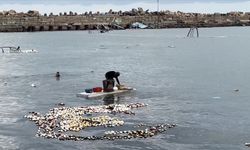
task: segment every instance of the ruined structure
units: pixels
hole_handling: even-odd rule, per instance
[[[26,13],[18,13],[13,10],[0,12],[0,32],[23,32],[46,31],[53,31],[76,30],[91,30],[104,28],[108,27],[114,29],[125,29],[130,28],[132,23],[137,22],[142,23],[146,25],[150,28],[179,28],[196,26],[199,27],[207,27],[230,26],[250,26],[250,13],[236,12],[232,12],[224,14],[217,13],[211,14],[185,13],[179,11],[177,12],[164,11],[158,12],[149,12],[148,10],[144,11],[142,8],[134,9],[130,11],[121,12],[123,11],[115,12],[111,10],[106,13],[95,12],[97,13],[87,12],[80,14],[75,13],[71,12],[67,13],[65,12],[58,15],[54,15],[53,13],[41,15],[38,11],[29,11]]]

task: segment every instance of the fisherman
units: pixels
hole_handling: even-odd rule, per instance
[[[119,72],[111,71],[110,71],[105,74],[106,80],[103,80],[103,86],[104,92],[110,92],[114,91],[115,82],[114,78],[115,78],[118,85],[120,85],[120,83],[118,77],[120,74]]]

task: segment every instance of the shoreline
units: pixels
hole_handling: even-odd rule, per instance
[[[189,13],[164,11],[158,12],[151,12],[145,11],[141,8],[136,9],[132,9],[131,11],[121,12],[122,11],[116,12],[111,11],[104,14],[98,13],[86,12],[83,14],[79,14],[71,12],[69,14],[65,13],[64,14],[54,15],[53,13],[41,15],[38,11],[29,11],[26,13],[18,13],[13,10],[8,11],[0,12],[0,32],[29,32],[52,31],[63,31],[86,30],[99,30],[103,33],[112,30],[138,29],[142,28],[145,29],[156,29],[179,28],[189,28],[193,27],[202,28],[223,27],[246,26],[250,26],[250,12],[232,12],[224,14],[217,13],[211,14]]]
[[[92,34],[96,32],[100,32],[98,31],[100,30],[94,29],[90,30],[59,30],[43,31],[7,31],[9,32],[0,31],[0,33],[33,33],[50,32],[79,32],[77,31],[86,32],[90,32],[90,34]],[[145,30],[160,30],[177,29],[185,29],[189,30],[191,28],[189,27],[181,27],[183,28],[177,27],[174,27],[170,28],[160,28],[144,29],[134,29],[130,28],[122,30],[123,31],[131,31],[138,30],[136,31],[140,30],[142,31]],[[215,28],[226,28],[243,27],[250,27],[250,26],[212,26],[210,27],[198,27],[198,29],[202,29]],[[118,31],[116,30],[111,30],[113,31],[109,31],[107,32]]]

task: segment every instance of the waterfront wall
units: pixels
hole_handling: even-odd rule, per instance
[[[125,29],[130,28],[132,23],[137,22],[143,23],[151,28],[180,28],[196,26],[199,27],[208,27],[231,26],[250,26],[250,13],[236,12],[232,12],[224,14],[217,13],[211,14],[188,13],[178,12],[163,11],[159,12],[152,12],[144,11],[140,8],[137,9],[132,9],[132,11],[122,12],[113,12],[112,10],[107,13],[98,13],[86,12],[82,14],[73,13],[73,12],[56,15],[51,14],[47,15],[47,14],[42,15],[35,11],[30,11],[26,13],[17,13],[13,10],[8,11],[0,12],[0,32],[24,32],[47,31],[54,31],[77,30],[88,30],[101,29],[106,27],[114,29]]]

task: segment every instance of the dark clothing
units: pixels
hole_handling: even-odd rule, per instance
[[[60,73],[58,71],[55,76],[56,77],[60,78],[58,77],[60,77]]]
[[[107,80],[103,80],[103,88],[104,92],[111,92],[115,90],[113,90],[115,83],[114,79],[105,79]]]
[[[115,71],[110,71],[105,74],[106,79],[112,79],[116,77],[117,77],[117,75]]]
[[[119,72],[111,71],[110,71],[106,73],[105,76],[107,80],[114,79],[114,77],[119,85],[120,83],[118,77],[120,74]]]
[[[121,85],[120,84],[118,77],[120,74],[119,72],[111,71],[110,71],[105,74],[106,80],[103,80],[103,88],[104,92],[110,92],[114,91],[115,82],[114,78],[116,79],[117,83],[117,84]]]

